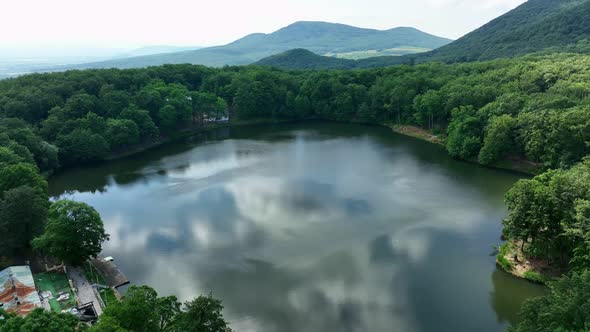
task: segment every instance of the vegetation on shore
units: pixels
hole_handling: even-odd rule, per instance
[[[128,331],[141,332],[150,332],[154,331],[167,332],[231,332],[230,327],[223,317],[222,312],[223,307],[220,301],[210,296],[200,296],[189,302],[181,304],[175,296],[159,297],[155,290],[147,286],[131,286],[121,302],[116,301],[105,308],[104,312],[98,324],[87,330],[91,332],[106,332],[111,331],[124,332]]]
[[[511,241],[507,241],[500,246],[496,258],[497,265],[501,267],[505,271],[517,277],[522,278],[535,283],[544,284],[561,276],[563,272],[558,268],[549,266],[547,262],[541,259],[528,257],[522,252],[520,250],[519,244]]]
[[[506,201],[509,211],[508,217],[503,222],[504,227],[503,233],[506,238],[519,245],[518,251],[526,258],[534,258],[543,260],[550,266],[566,269],[582,270],[590,268],[590,159],[586,158],[580,163],[569,169],[550,170],[531,179],[520,180],[506,195]]]
[[[536,283],[548,283],[552,292],[547,296],[527,301],[520,312],[521,321],[508,331],[587,331],[590,326],[590,297],[588,293],[590,283],[590,158],[586,158],[571,168],[550,170],[531,179],[520,180],[505,196],[510,215],[504,221],[503,235],[509,240],[501,246],[497,258],[497,263],[505,270],[515,275]]]

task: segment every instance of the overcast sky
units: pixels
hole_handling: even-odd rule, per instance
[[[335,22],[370,28],[386,29],[401,26],[411,26],[433,34],[455,39],[519,5],[526,0],[206,0],[0,0],[0,47],[49,46],[69,46],[134,47],[146,45],[201,45],[205,46],[224,44],[253,32],[269,33],[296,21],[307,20]]]

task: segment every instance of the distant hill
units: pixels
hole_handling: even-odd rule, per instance
[[[204,47],[194,46],[181,46],[159,45],[153,45],[151,46],[146,46],[135,49],[118,55],[117,58],[122,58],[137,57],[142,56],[159,54],[180,52],[201,49]]]
[[[260,66],[269,66],[282,69],[345,69],[366,68],[383,67],[403,63],[405,60],[398,56],[385,56],[368,58],[356,60],[322,56],[305,49],[294,49],[265,58],[253,64]]]
[[[252,34],[226,45],[196,50],[112,60],[79,65],[74,68],[105,68],[110,67],[125,68],[142,67],[154,65],[188,63],[212,66],[235,65],[243,65],[252,63],[265,57],[296,48],[304,48],[318,54],[343,55],[358,56],[358,54],[348,54],[352,52],[372,52],[378,55],[382,52],[387,54],[396,53],[403,54],[430,50],[448,44],[451,40],[432,35],[413,28],[401,27],[385,30],[366,29],[340,24],[321,22],[297,22],[270,34]]]
[[[260,60],[255,65],[266,65],[286,69],[294,69],[313,68],[317,69],[340,68],[363,68],[434,61],[451,63],[456,62],[466,62],[511,57],[542,51],[575,51],[588,52],[588,41],[590,41],[590,0],[530,0],[520,6],[457,40],[449,44],[429,52],[395,57],[381,57],[349,62],[330,57],[313,56],[299,50],[287,52]]]

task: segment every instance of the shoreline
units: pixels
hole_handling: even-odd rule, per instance
[[[562,269],[552,266],[545,260],[531,258],[527,258],[520,249],[521,243],[508,240],[498,247],[498,253],[496,256],[496,265],[504,271],[515,277],[535,283],[544,285],[549,282],[558,278],[565,272]]]
[[[524,159],[516,158],[507,158],[489,165],[480,164],[477,159],[468,160],[460,159],[462,161],[488,168],[515,172],[531,176],[537,175],[542,169],[542,165],[537,164]],[[439,136],[433,134],[429,131],[419,127],[411,125],[383,124],[385,127],[389,128],[395,133],[414,138],[433,144],[445,147],[444,139]]]
[[[244,121],[236,120],[218,124],[214,124],[203,126],[185,128],[170,136],[161,138],[160,140],[147,144],[143,144],[136,146],[124,151],[114,153],[98,163],[109,162],[126,158],[187,138],[195,136],[212,130],[250,125],[292,123],[297,122],[303,122],[316,120],[339,123],[355,124],[355,122],[345,122],[329,120],[309,119],[303,119],[301,120],[252,120]],[[371,125],[385,127],[398,134],[417,139],[426,142],[444,147],[444,139],[439,136],[433,134],[429,131],[419,127],[411,125],[401,125],[384,123],[370,124]],[[484,165],[475,160],[460,160],[462,161],[488,168],[515,172],[529,176],[538,174],[540,166],[525,160],[507,159],[491,165]],[[51,174],[45,174],[48,179],[53,175],[60,173],[69,169],[86,165],[71,165],[73,166],[64,167]]]
[[[191,127],[185,128],[170,136],[161,139],[155,142],[145,145],[141,145],[122,152],[114,153],[103,161],[111,161],[121,159],[154,149],[163,145],[175,142],[179,140],[191,137],[210,131],[218,129],[250,125],[265,124],[271,124],[286,123],[291,121],[263,120],[239,121],[230,121],[203,126]]]
[[[96,162],[96,164],[113,162],[114,161],[123,159],[137,155],[160,147],[169,144],[188,138],[214,130],[218,129],[261,124],[275,124],[293,122],[291,121],[263,120],[252,120],[248,121],[229,121],[224,123],[195,127],[191,127],[185,128],[170,136],[160,138],[158,141],[147,144],[141,144],[123,151],[113,153],[104,159]],[[49,180],[52,176],[69,170],[74,168],[90,166],[87,164],[77,164],[59,168],[57,171],[43,175]]]
[[[389,128],[394,132],[403,135],[419,139],[437,145],[444,146],[443,139],[438,136],[431,133],[429,131],[416,126],[408,125],[385,124],[383,125]]]

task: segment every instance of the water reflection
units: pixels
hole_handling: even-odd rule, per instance
[[[88,169],[73,170],[51,179],[50,190],[55,196],[63,194],[92,204],[100,211],[111,239],[105,247],[105,254],[114,256],[134,283],[152,285],[162,294],[175,294],[183,300],[211,291],[223,300],[233,327],[239,331],[442,331],[502,331],[524,297],[540,293],[539,289],[496,276],[493,258],[488,256],[490,245],[498,242],[499,220],[505,214],[501,196],[518,177],[453,161],[438,147],[392,134],[385,129],[320,123],[267,128],[245,127],[211,134],[228,139],[173,145],[138,157]]]

